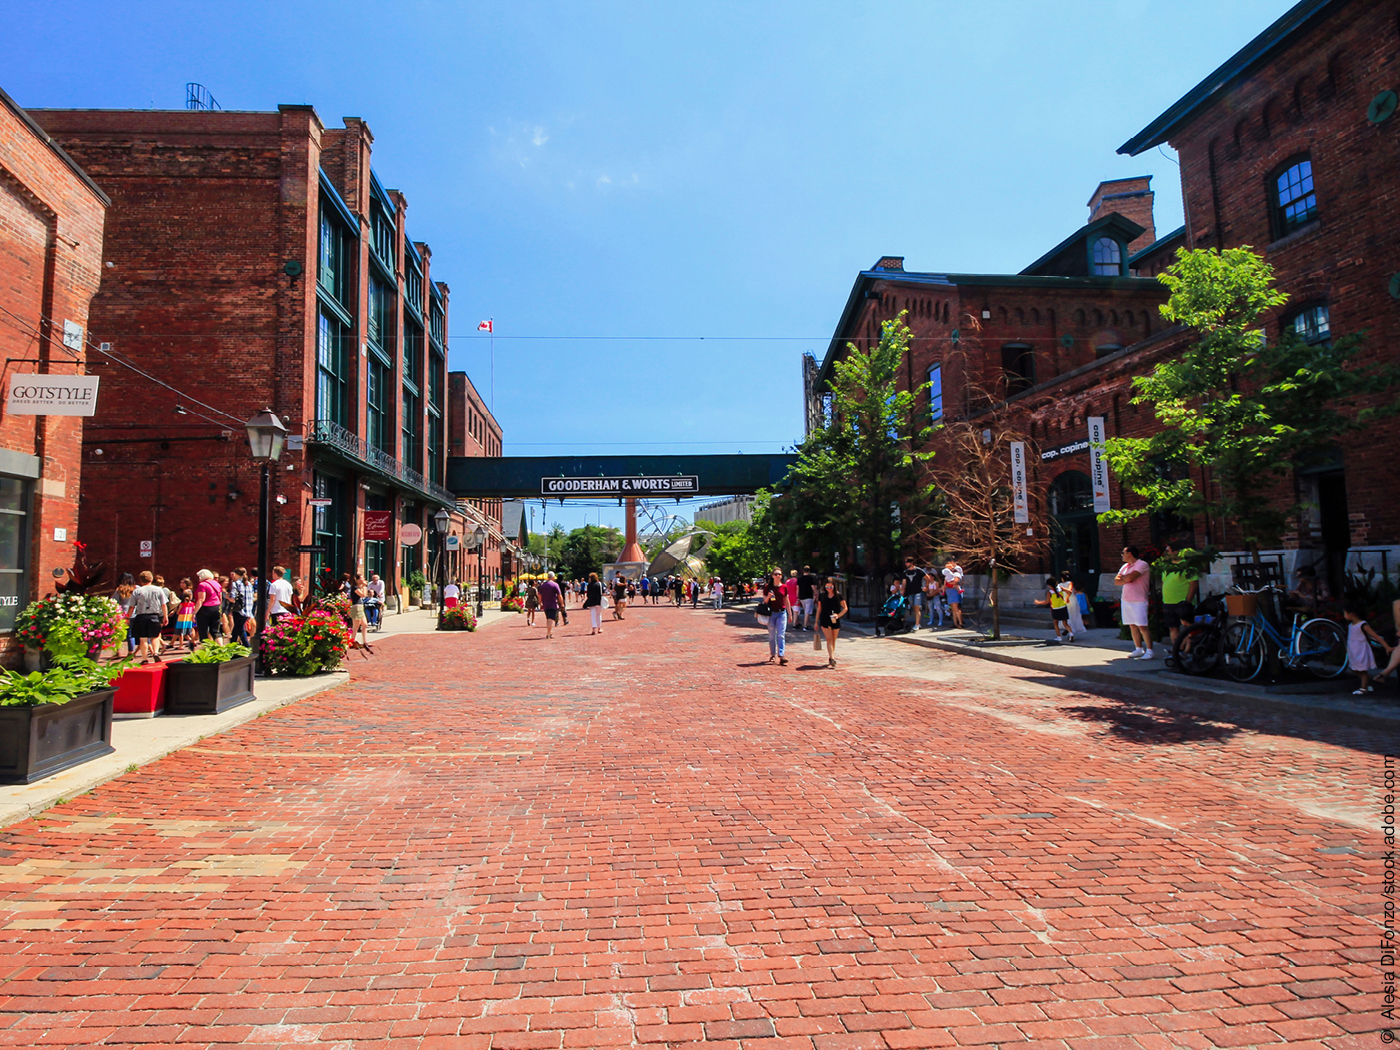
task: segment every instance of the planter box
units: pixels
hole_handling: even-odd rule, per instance
[[[169,664],[166,675],[166,713],[171,715],[200,714],[216,714],[254,699],[254,657],[250,656],[219,663],[198,664],[181,661]]]
[[[112,753],[111,732],[115,690],[108,689],[82,695],[64,704],[33,707],[0,707],[0,781],[8,783],[31,783],[90,760]]]
[[[157,663],[129,668],[116,683],[116,695],[113,708],[115,718],[149,718],[161,713],[165,705],[167,664]]]

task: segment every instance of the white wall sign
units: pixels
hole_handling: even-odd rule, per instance
[[[1029,522],[1025,446],[1023,442],[1011,442],[1010,447],[1014,518],[1015,523],[1024,524]]]
[[[149,540],[142,540],[139,544],[139,556],[143,558],[148,558],[153,557],[153,541]]]
[[[446,537],[446,549],[453,551],[460,549],[461,537],[456,534],[451,534]]]
[[[66,542],[68,529],[61,527],[56,527],[54,530],[54,540],[57,542]]]
[[[1111,509],[1108,465],[1104,454],[1105,438],[1104,417],[1090,417],[1087,419],[1090,462],[1090,472],[1093,495],[1094,512],[1102,513]]]
[[[62,340],[65,347],[77,351],[82,351],[84,343],[84,331],[81,325],[65,319]]]
[[[95,411],[99,379],[97,375],[76,375],[66,376],[43,374],[17,374],[11,374],[6,405],[7,412],[14,414],[80,416],[92,416]]]

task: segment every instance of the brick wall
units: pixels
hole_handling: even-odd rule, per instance
[[[65,321],[76,323],[87,336],[90,301],[102,281],[105,197],[70,158],[57,149],[8,96],[0,92],[0,350],[5,360],[5,391],[11,375],[18,373],[78,374],[88,370],[86,347],[71,353],[61,342]],[[54,570],[73,565],[72,542],[78,538],[82,418],[12,414],[0,407],[0,448],[36,466],[28,531],[21,543],[28,570],[27,584],[21,591],[0,581],[0,593],[7,616],[34,598],[53,592]],[[14,475],[16,462],[0,464],[0,473]],[[108,389],[99,390],[99,404],[112,396]],[[66,530],[67,540],[56,540],[55,529]]]

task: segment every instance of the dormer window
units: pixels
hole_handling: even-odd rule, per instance
[[[1120,276],[1122,272],[1122,251],[1117,241],[1108,237],[1102,237],[1094,242],[1092,253],[1093,261],[1093,273],[1097,276]]]
[[[1317,204],[1310,158],[1304,156],[1290,161],[1271,178],[1271,208],[1274,239],[1284,237],[1317,218]]]

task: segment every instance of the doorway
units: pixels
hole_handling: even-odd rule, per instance
[[[1072,469],[1059,475],[1050,486],[1049,507],[1051,519],[1051,563],[1055,578],[1068,569],[1076,589],[1086,594],[1091,602],[1096,598],[1099,581],[1099,531],[1093,505],[1092,483],[1088,475]]]

